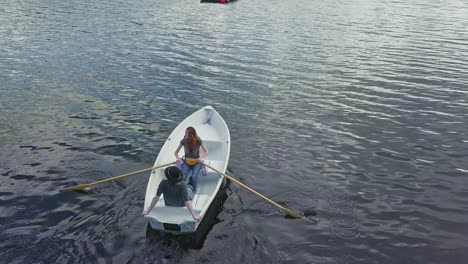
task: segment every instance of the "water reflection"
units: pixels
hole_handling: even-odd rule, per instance
[[[3,261],[63,263],[90,262],[139,263],[169,262],[198,263],[202,262],[335,263],[461,263],[466,258],[467,238],[467,144],[466,135],[468,65],[467,8],[461,1],[383,1],[377,2],[257,1],[241,1],[228,5],[202,4],[198,1],[142,1],[129,3],[106,1],[7,1],[0,8],[0,148],[0,229]],[[146,223],[140,214],[148,175],[141,175],[94,188],[85,193],[60,193],[62,187],[89,182],[151,166],[168,134],[184,117],[205,105],[212,105],[222,114],[230,128],[233,144],[230,163],[237,178],[269,197],[300,212],[316,212],[321,221],[315,225],[284,218],[277,209],[246,192],[233,186],[215,223],[203,238],[200,248],[164,238],[147,241]]]

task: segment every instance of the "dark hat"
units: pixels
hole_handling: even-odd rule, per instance
[[[167,179],[170,180],[177,180],[181,179],[181,173],[180,169],[175,166],[169,166],[171,167],[167,167],[164,172]]]

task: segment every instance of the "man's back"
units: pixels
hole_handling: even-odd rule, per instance
[[[162,180],[158,187],[156,196],[153,199],[149,207],[143,211],[143,215],[147,215],[154,207],[158,202],[162,194],[164,194],[165,206],[178,206],[180,207],[185,205],[194,219],[200,222],[202,217],[194,212],[191,200],[194,198],[194,194],[193,189],[191,185],[186,185],[181,179],[181,171],[175,166],[171,166],[166,168],[164,172],[168,180]]]
[[[190,198],[187,189],[187,185],[183,182],[182,181],[174,184],[171,183],[167,180],[163,180],[160,184],[157,191],[157,195],[159,196],[164,193],[164,200],[166,205],[169,206],[185,206],[185,202],[190,200]]]

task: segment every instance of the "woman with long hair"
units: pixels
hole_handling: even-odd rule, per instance
[[[203,165],[202,163],[204,158],[208,155],[208,151],[204,145],[202,140],[198,136],[195,129],[192,127],[188,127],[185,131],[185,135],[175,152],[177,162],[182,162],[181,168],[183,180],[186,181],[191,170],[192,173],[191,178],[191,183],[195,194],[197,190],[198,178]],[[178,154],[183,145],[185,153],[183,158],[181,159]],[[205,152],[200,157],[200,147]]]

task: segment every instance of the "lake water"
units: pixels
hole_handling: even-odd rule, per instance
[[[467,263],[468,250],[468,2],[461,0],[370,1],[241,0],[227,5],[201,3],[195,0],[166,1],[2,0],[0,12],[0,263]],[[274,207],[248,192],[232,184],[217,223],[208,234],[201,249],[186,247],[172,239],[149,240],[146,235],[146,222],[141,215],[149,173],[98,186],[87,193],[59,192],[64,187],[98,180],[151,166],[168,135],[186,116],[206,105],[211,105],[224,117],[232,135],[231,170],[238,179],[289,208],[309,214],[316,211],[321,221],[315,225],[302,220],[288,219]]]

